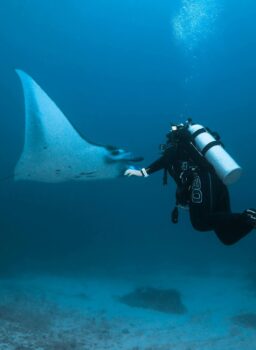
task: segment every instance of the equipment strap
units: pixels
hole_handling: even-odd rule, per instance
[[[220,145],[221,145],[221,142],[219,141],[213,141],[211,142],[207,145],[205,146],[201,152],[203,155],[204,157],[205,155],[209,149],[210,149],[215,146]]]
[[[196,131],[196,132],[192,134],[192,138],[194,139],[199,135],[208,131],[204,128],[202,128]]]
[[[163,181],[163,185],[167,185],[168,183],[168,172],[167,168],[164,168]]]
[[[178,208],[179,207],[175,206],[171,214],[171,219],[173,224],[177,224],[178,223],[179,213]]]

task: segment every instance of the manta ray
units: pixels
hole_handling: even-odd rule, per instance
[[[122,176],[131,163],[142,160],[142,158],[134,158],[132,153],[116,147],[99,145],[89,142],[82,137],[57,106],[36,82],[27,74],[21,70],[16,70],[22,84],[24,94],[25,106],[25,135],[23,151],[19,159],[15,168],[14,175],[14,180],[26,180],[50,183],[56,183],[68,181],[81,181],[105,179],[109,179]]]

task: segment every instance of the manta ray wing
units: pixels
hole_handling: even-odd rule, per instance
[[[58,107],[32,78],[27,74],[19,69],[17,71],[22,83],[24,93],[25,105],[25,138],[23,151],[17,164],[15,170],[15,180],[28,180],[53,183],[74,180],[88,180],[95,179],[114,178],[120,176],[129,164],[130,154],[118,149],[113,150],[103,146],[99,146],[88,142],[80,136]]]

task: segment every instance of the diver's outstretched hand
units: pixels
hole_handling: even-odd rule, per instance
[[[130,168],[126,170],[124,174],[124,176],[128,176],[129,177],[133,176],[142,177],[143,175],[141,171],[142,170],[132,169]]]
[[[143,167],[141,170],[133,168],[130,168],[125,171],[124,176],[128,176],[129,177],[133,176],[142,177],[147,177],[148,175],[145,169]]]

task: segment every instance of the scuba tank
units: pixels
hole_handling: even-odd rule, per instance
[[[240,178],[242,171],[241,167],[237,164],[235,160],[226,152],[218,138],[214,137],[215,135],[211,134],[208,129],[198,124],[193,124],[189,119],[186,124],[188,132],[189,132],[192,138],[192,142],[200,154],[212,165],[216,172],[216,173],[225,185],[229,185],[236,182]]]

